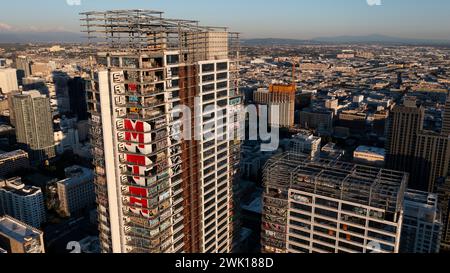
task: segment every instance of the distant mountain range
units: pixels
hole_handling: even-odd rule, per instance
[[[315,41],[329,43],[376,43],[397,44],[446,44],[450,45],[450,40],[437,40],[417,39],[403,38],[387,36],[383,35],[373,34],[374,35],[358,36],[347,36],[325,37],[321,37],[313,39]]]
[[[0,43],[61,43],[76,43],[83,42],[83,37],[82,33],[66,32],[0,32]]]
[[[450,40],[436,40],[414,39],[409,39],[373,34],[375,35],[359,36],[347,36],[325,37],[320,37],[309,40],[293,39],[264,38],[254,39],[243,39],[242,42],[245,45],[261,45],[265,46],[274,45],[304,45],[325,44],[366,43],[397,44],[420,45],[450,45]],[[87,41],[83,37],[83,33],[67,32],[10,32],[0,31],[0,43],[72,43],[77,43]]]
[[[353,44],[357,43],[364,44],[392,44],[415,45],[450,45],[450,40],[437,40],[415,39],[401,38],[382,35],[374,34],[375,35],[357,36],[346,36],[324,37],[320,37],[309,40],[285,39],[268,38],[266,39],[245,39],[242,41],[244,45],[262,45],[266,46],[271,45],[296,45],[319,44]]]
[[[258,38],[256,39],[242,39],[241,41],[243,45],[255,46],[256,45],[268,46],[273,45],[302,45],[315,44],[319,43],[319,42],[311,40],[288,39],[268,38]]]

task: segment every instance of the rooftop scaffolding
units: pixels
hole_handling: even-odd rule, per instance
[[[227,27],[223,27],[201,26],[198,21],[193,20],[173,19],[163,17],[163,12],[151,10],[145,10],[138,9],[134,10],[119,10],[99,12],[95,11],[80,13],[81,17],[83,32],[91,45],[104,46],[110,50],[114,50],[118,52],[128,52],[132,51],[143,52],[147,52],[167,50],[179,50],[181,54],[191,57],[191,61],[207,59],[211,52],[224,51],[229,51],[229,55],[233,60],[240,55],[235,51],[239,49],[239,34],[234,32],[229,32]],[[230,48],[223,48],[223,44],[216,42],[221,39],[226,41],[225,46]]]
[[[397,213],[402,209],[404,196],[408,181],[408,174],[390,170],[360,165],[356,165],[351,163],[321,159],[317,161],[312,161],[305,155],[288,152],[275,156],[266,163],[264,174],[264,183],[266,187],[278,188],[286,190],[293,189],[324,196],[373,207],[385,210],[391,213]]]

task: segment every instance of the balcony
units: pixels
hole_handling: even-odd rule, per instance
[[[132,95],[131,97],[128,97],[128,99],[120,101],[116,101],[116,106],[120,107],[135,108],[143,109],[145,108],[162,106],[166,103],[163,100],[157,99],[154,97],[143,98],[139,100],[132,99]]]
[[[152,59],[150,58],[143,58],[142,61],[142,68],[145,69],[162,69],[163,67],[163,59],[161,58]]]
[[[268,205],[272,205],[276,207],[287,207],[288,203],[287,198],[285,200],[284,197],[281,195],[276,193],[272,194],[265,193],[264,196],[264,203]]]
[[[280,249],[285,249],[285,243],[283,241],[277,240],[273,238],[268,237],[263,235],[262,240],[262,245],[266,245]]]
[[[265,214],[264,214],[263,218],[265,222],[272,223],[278,225],[285,225],[287,223],[287,219],[286,218],[276,217],[271,215]]]
[[[272,207],[265,205],[264,208],[265,213],[271,215],[278,216],[284,218],[288,217],[287,216],[287,209],[283,209],[278,207]]]
[[[144,84],[159,83],[164,81],[163,73],[153,74],[155,75],[149,74],[151,75],[145,75],[145,71],[144,74],[142,78],[142,83]]]
[[[262,224],[262,228],[263,230],[267,230],[277,232],[281,232],[286,233],[287,228],[285,227],[286,223],[280,224],[271,223],[267,222],[263,222]]]

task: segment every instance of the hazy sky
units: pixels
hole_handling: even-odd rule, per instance
[[[167,17],[199,20],[203,24],[207,25],[228,26],[234,31],[242,32],[245,38],[297,38],[304,39],[327,36],[380,34],[408,38],[442,39],[450,40],[450,1],[446,0],[1,0],[0,5],[0,31],[35,31],[62,30],[79,32],[79,12],[91,10],[132,9],[138,8],[164,11]],[[367,1],[374,2],[381,1],[381,5],[369,5]],[[82,5],[71,5],[67,3],[80,1]]]

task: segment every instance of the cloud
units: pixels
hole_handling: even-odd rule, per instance
[[[15,27],[5,23],[1,22],[0,23],[0,32],[4,32],[25,33],[31,33],[52,32],[66,32],[70,31],[63,26],[49,27],[48,27],[29,25],[21,27]]]
[[[37,32],[35,33],[44,32],[64,32],[69,31],[69,30],[62,26],[47,28],[48,27],[36,26],[31,25],[29,26],[18,29],[16,29],[16,32]]]
[[[12,26],[5,23],[0,22],[0,31],[9,31],[13,30],[13,27]]]
[[[81,0],[66,0],[66,3],[71,6],[80,6],[81,4]]]
[[[378,6],[382,5],[382,1],[380,0],[367,0],[367,4],[370,6]]]

